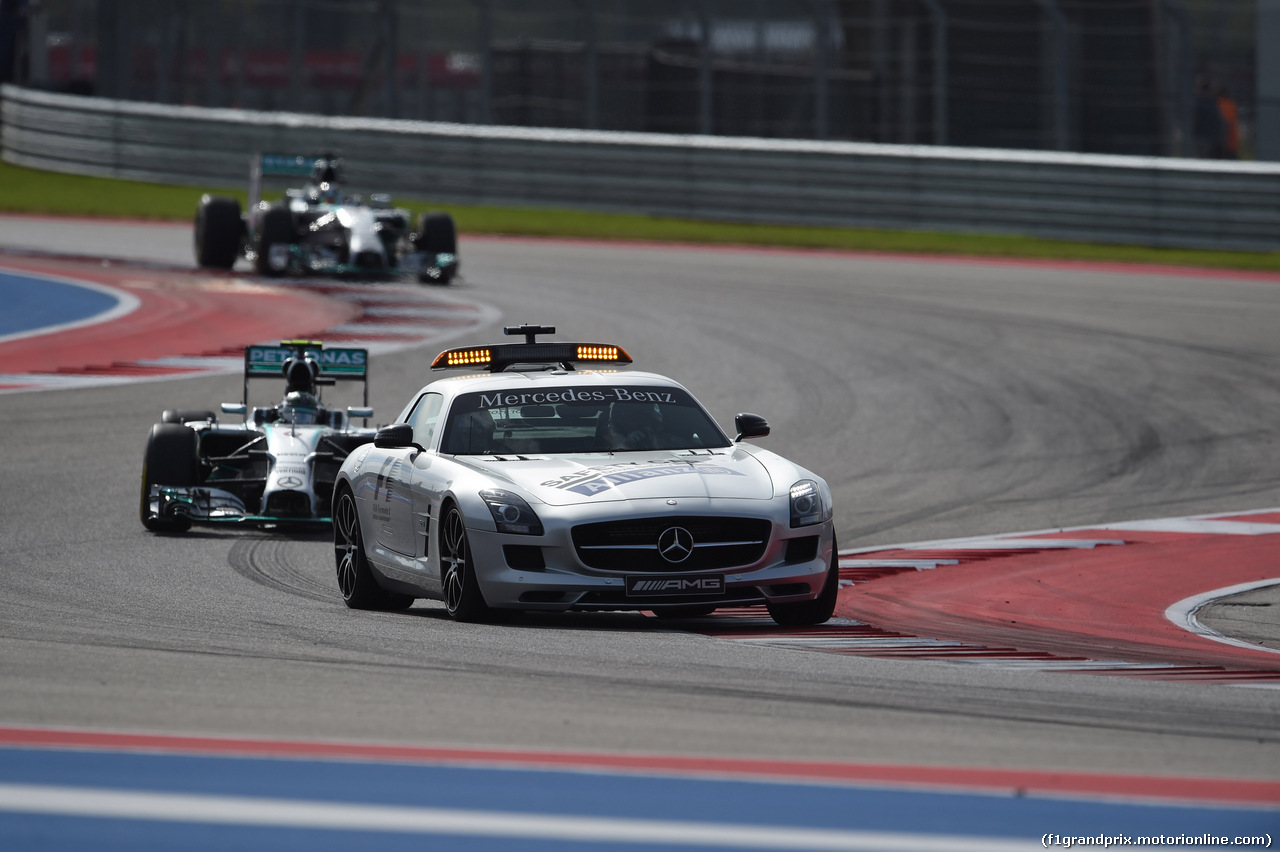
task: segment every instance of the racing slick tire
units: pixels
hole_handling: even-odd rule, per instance
[[[333,515],[334,540],[336,571],[339,588],[347,607],[354,609],[397,611],[408,609],[416,599],[410,596],[387,591],[378,584],[369,566],[363,543],[355,499],[349,488],[341,487],[336,497]]]
[[[822,590],[818,597],[812,600],[795,603],[767,603],[767,609],[772,619],[779,625],[789,627],[812,626],[824,623],[832,617],[838,596],[839,582],[838,556],[835,542],[833,539],[831,561]]]
[[[433,257],[443,253],[455,255],[455,260],[453,264],[441,267],[426,267],[435,270],[434,275],[426,271],[419,272],[418,279],[420,283],[448,285],[457,271],[457,245],[456,226],[451,214],[439,211],[431,211],[420,215],[415,243],[415,248],[420,252]]]
[[[440,556],[443,573],[442,577],[446,609],[450,617],[459,622],[483,622],[492,619],[492,614],[479,587],[462,514],[456,505],[450,505],[444,515],[440,530]]]
[[[195,216],[194,239],[197,264],[202,267],[230,270],[240,254],[244,228],[239,201],[233,198],[215,197],[207,194],[202,197]]]
[[[270,249],[274,245],[292,245],[296,239],[292,213],[288,208],[281,205],[268,207],[263,214],[255,248],[256,253],[255,268],[258,273],[266,276],[277,277],[283,274],[283,270],[273,269],[269,262]]]
[[[456,225],[451,215],[446,212],[432,211],[421,214],[419,221],[418,250],[435,254],[444,253],[457,254]]]
[[[161,517],[152,515],[150,509],[150,493],[153,485],[184,487],[196,485],[198,478],[198,439],[195,431],[183,425],[174,423],[158,423],[153,426],[147,440],[141,480],[140,519],[145,528],[154,532],[183,532],[191,527],[191,519],[184,516]]]
[[[161,418],[162,423],[171,423],[182,424],[187,422],[200,421],[212,421],[216,419],[214,412],[206,410],[176,410],[170,409],[163,412]]]

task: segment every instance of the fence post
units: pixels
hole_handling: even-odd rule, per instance
[[[384,55],[384,106],[387,115],[393,118],[400,118],[398,91],[398,58],[399,48],[396,4],[390,0],[383,0],[379,8],[381,21],[384,29],[383,40],[385,46]]]
[[[699,132],[706,135],[713,134],[713,82],[711,22],[702,0],[692,0],[700,32],[699,89]]]
[[[814,21],[815,55],[814,84],[814,136],[818,139],[827,139],[829,135],[829,82],[831,38],[831,7],[830,0],[815,0],[811,4]]]
[[[599,98],[598,59],[598,51],[594,0],[580,0],[586,31],[585,36],[584,79],[585,110],[585,128],[594,130],[599,128],[598,102]]]
[[[1049,62],[1047,79],[1050,96],[1052,148],[1062,151],[1070,150],[1069,115],[1069,50],[1068,21],[1055,0],[1035,0],[1050,20],[1051,29],[1049,54],[1046,58]]]
[[[933,114],[934,142],[938,145],[948,145],[948,61],[947,20],[945,11],[938,0],[922,0],[932,16],[933,46]]]
[[[479,110],[479,123],[487,125],[493,122],[492,103],[494,69],[492,37],[492,18],[489,0],[475,0],[479,20],[478,35],[481,54],[481,88]]]

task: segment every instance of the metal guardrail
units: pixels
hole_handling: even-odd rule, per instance
[[[183,185],[240,186],[246,181],[251,154],[260,151],[337,151],[343,155],[352,187],[447,203],[579,209],[726,221],[1004,234],[1150,246],[1273,251],[1280,247],[1280,164],[851,143],[515,128],[158,105],[43,92],[6,85],[0,88],[0,152],[6,162],[40,169]]]

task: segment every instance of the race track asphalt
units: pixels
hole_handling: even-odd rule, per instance
[[[424,603],[406,615],[350,613],[335,596],[330,547],[323,538],[220,529],[171,538],[147,535],[136,521],[138,467],[145,431],[164,407],[202,407],[239,397],[238,375],[0,396],[0,431],[13,449],[0,493],[6,571],[0,577],[0,632],[8,648],[0,680],[0,723],[373,741],[885,762],[903,764],[1275,779],[1280,775],[1280,691],[817,653],[710,639],[631,615],[532,617],[510,625],[456,625]],[[1272,452],[1280,398],[1279,283],[1266,276],[800,252],[463,238],[463,279],[447,294],[493,311],[474,336],[496,340],[502,325],[536,322],[626,346],[642,368],[677,376],[726,424],[743,409],[765,414],[774,428],[766,446],[824,474],[834,487],[840,547],[866,549],[921,541],[1280,507],[1280,459]],[[66,238],[56,250],[190,268],[188,231],[170,226],[5,221],[0,222],[0,246],[29,251],[36,233]],[[374,358],[374,406],[384,416],[426,381],[432,346]]]

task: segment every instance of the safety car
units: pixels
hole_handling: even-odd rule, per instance
[[[278,345],[258,345],[245,348],[243,394],[240,403],[221,403],[220,414],[241,418],[241,422],[226,422],[212,411],[168,409],[149,432],[144,453],[139,512],[144,527],[155,532],[187,531],[193,523],[248,523],[260,525],[326,524],[330,521],[331,497],[339,466],[353,450],[374,440],[376,430],[354,423],[374,416],[368,404],[367,349],[358,348],[326,348],[319,341],[287,340]],[[285,392],[277,405],[249,406],[250,379],[285,380]],[[361,382],[363,405],[339,407],[325,404],[321,396],[324,388],[343,382]]]
[[[666,616],[701,616],[723,607],[765,605],[775,622],[788,625],[819,624],[832,616],[839,584],[831,491],[820,476],[748,441],[769,435],[769,424],[757,414],[738,414],[732,439],[683,385],[659,374],[630,370],[631,356],[615,344],[538,341],[555,328],[527,325],[504,329],[525,341],[448,349],[435,359],[432,369],[465,371],[430,382],[411,397],[394,423],[380,428],[373,443],[352,450],[338,472],[334,489],[334,556],[338,589],[351,608],[400,610],[420,599],[438,599],[456,621],[481,621],[507,610],[569,611],[644,610]]]
[[[249,261],[260,275],[323,274],[374,278],[413,274],[423,283],[448,284],[458,272],[456,224],[448,212],[423,212],[412,226],[410,211],[391,205],[390,195],[375,193],[366,198],[346,193],[342,186],[342,160],[331,154],[308,156],[267,154],[254,157],[251,171],[248,215],[242,213],[238,199],[205,194],[199,202],[194,223],[195,260],[202,267],[230,270],[241,256]],[[296,177],[311,176],[304,187],[287,189],[279,201],[259,200],[264,177]]]

